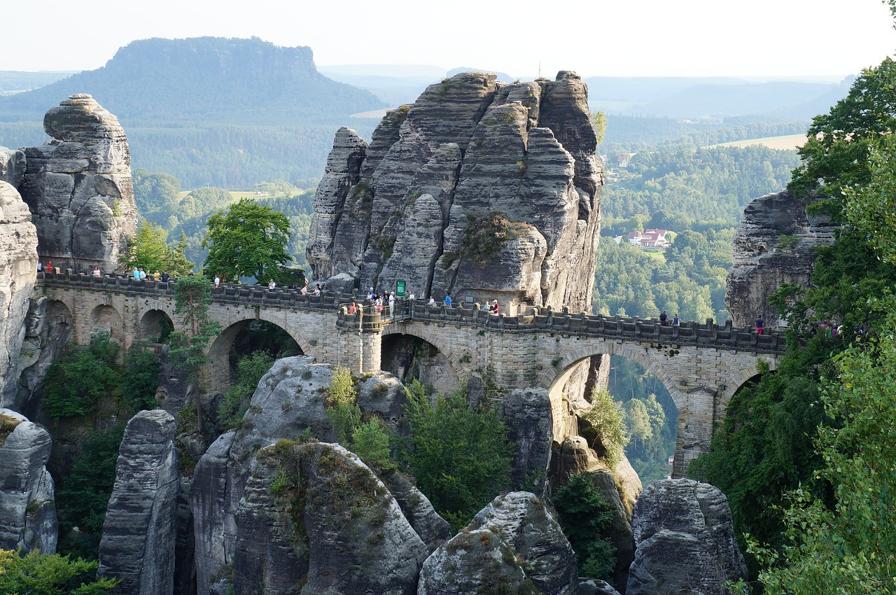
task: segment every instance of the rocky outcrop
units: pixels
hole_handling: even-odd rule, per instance
[[[339,130],[315,202],[315,212],[307,254],[316,278],[325,279],[341,273],[341,285],[347,275],[359,286],[391,287],[397,278],[407,280],[409,290],[419,296],[450,291],[458,296],[499,298],[507,306],[521,302],[582,310],[589,309],[599,227],[600,188],[603,182],[601,163],[595,154],[596,137],[590,121],[585,83],[573,73],[561,72],[555,81],[506,84],[496,82],[494,73],[461,73],[427,88],[414,104],[388,113],[375,131],[369,147],[351,130]]]
[[[336,444],[308,443],[268,447],[258,452],[256,468],[246,486],[237,515],[237,538],[233,569],[234,592],[275,594],[296,593],[354,593],[411,594],[416,591],[417,577],[428,551],[403,515],[397,503],[383,483],[353,454]]]
[[[0,549],[16,550],[20,548],[29,551],[37,549],[44,553],[55,553],[57,543],[57,524],[54,494],[54,482],[45,466],[49,458],[52,444],[49,433],[20,414],[8,409],[0,409]]]
[[[627,595],[693,592],[712,594],[727,593],[726,582],[746,578],[746,567],[734,537],[732,519],[727,500],[720,490],[711,485],[685,479],[655,481],[644,490],[636,505],[632,525],[636,547],[635,558],[630,568],[627,590]]]
[[[512,486],[516,489],[529,491],[544,495],[546,485],[552,445],[552,428],[551,405],[548,393],[545,389],[515,389],[502,401],[503,417],[507,426],[507,436],[515,448],[511,471]]]
[[[26,169],[20,190],[32,213],[39,240],[38,250],[42,260],[51,261],[54,266],[86,270],[98,264],[105,272],[115,271],[130,239],[136,232],[137,214],[131,178],[129,146],[124,131],[116,117],[100,106],[90,95],[76,94],[48,111],[44,119],[44,129],[51,138],[48,144],[25,149]]]
[[[180,480],[175,445],[176,424],[174,418],[164,410],[140,411],[128,422],[120,448],[116,469],[116,477],[105,518],[99,551],[99,575],[115,578],[120,581],[112,592],[132,594],[161,595],[173,592],[175,561],[177,501]]]
[[[25,322],[36,277],[37,257],[37,236],[28,208],[14,187],[0,179],[0,406],[11,406],[14,400],[20,352],[26,333]],[[0,162],[4,159],[0,153]]]
[[[468,526],[428,558],[421,573],[418,593],[422,595],[482,592],[489,587],[498,592],[574,593],[578,583],[576,556],[554,517],[541,499],[529,492],[512,492],[496,498],[477,514]]]
[[[325,407],[326,396],[332,379],[332,367],[314,363],[313,357],[297,356],[277,360],[258,385],[239,429],[220,437],[201,458],[194,472],[191,497],[196,547],[196,575],[199,592],[226,593],[228,569],[232,566],[237,537],[236,515],[253,467],[253,457],[259,449],[273,444],[282,439],[297,439],[309,436],[325,441],[333,441],[336,437]],[[397,430],[401,425],[399,413],[404,396],[400,386],[390,374],[380,373],[364,380],[359,387],[358,402],[363,411],[379,415]]]
[[[0,147],[0,181],[4,181],[17,188],[20,185],[25,173],[25,155],[22,150],[8,149],[4,147]]]
[[[414,486],[410,478],[395,470],[389,470],[379,473],[379,478],[386,486],[398,504],[411,526],[427,547],[430,553],[443,544],[452,536],[451,525],[437,513],[428,498]]]
[[[726,299],[727,308],[735,326],[751,327],[759,316],[764,316],[767,329],[781,324],[780,313],[769,303],[769,299],[784,283],[808,287],[816,247],[832,244],[836,228],[824,214],[810,214],[807,209],[812,200],[798,199],[787,191],[756,198],[746,208],[734,240],[734,263],[727,280]]]
[[[612,468],[590,448],[586,439],[580,436],[574,436],[564,440],[562,444],[554,449],[551,460],[551,478],[559,484],[565,483],[567,478],[577,474],[603,471],[612,476],[627,519],[631,520],[633,510],[636,502],[643,489],[639,476],[624,455],[620,459]]]

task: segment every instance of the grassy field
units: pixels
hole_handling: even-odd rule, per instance
[[[713,146],[742,148],[745,147],[759,145],[767,147],[771,149],[786,150],[790,150],[799,148],[805,143],[806,137],[802,134],[795,134],[793,135],[787,135],[771,137],[748,139],[723,143]]]

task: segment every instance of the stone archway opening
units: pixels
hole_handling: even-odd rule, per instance
[[[229,326],[213,341],[208,353],[209,362],[206,368],[206,387],[215,392],[222,392],[232,384],[240,359],[257,352],[263,352],[275,359],[305,354],[299,344],[288,331],[276,324],[263,320],[254,319],[240,321]]]
[[[450,394],[460,387],[459,377],[447,356],[431,343],[417,336],[408,334],[389,334],[382,337],[382,352],[381,369],[391,373],[406,384],[416,379],[434,393]]]
[[[556,378],[549,389],[552,412],[555,450],[570,437],[581,436],[588,443],[595,446],[594,454],[600,460],[599,441],[586,419],[591,408],[607,402],[607,397],[596,396],[595,391],[605,391],[620,414],[628,439],[624,452],[628,463],[644,485],[672,475],[678,436],[679,412],[673,396],[663,382],[640,362],[621,355],[594,354],[576,361],[566,367]],[[587,467],[590,455],[583,458],[581,463]]]
[[[143,314],[139,324],[138,335],[139,339],[152,343],[164,343],[174,330],[174,326],[173,322],[168,314],[162,310],[156,309],[152,309]]]
[[[115,308],[109,305],[98,305],[91,313],[91,328],[93,333],[107,333],[111,339],[121,344],[124,338],[122,317]]]

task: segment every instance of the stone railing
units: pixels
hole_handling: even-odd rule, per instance
[[[410,321],[427,323],[464,325],[497,332],[522,333],[542,332],[630,341],[668,347],[693,346],[760,353],[781,354],[785,349],[785,336],[774,332],[758,335],[752,329],[736,328],[728,320],[723,326],[711,323],[681,322],[681,326],[663,325],[657,320],[557,312],[543,308],[530,308],[528,312],[517,316],[495,315],[461,304],[451,307],[427,304],[424,300],[400,300],[396,302],[394,313],[390,314],[388,306],[384,307],[382,314],[375,312],[371,304],[365,304],[364,313],[347,314],[347,306],[353,298],[362,303],[357,296],[324,292],[319,295],[302,295],[298,289],[281,288],[269,289],[263,286],[225,285],[212,290],[212,303],[259,306],[267,308],[324,310],[338,313],[337,326],[344,329],[357,329],[363,332],[378,332],[389,324]],[[138,295],[174,295],[175,280],[164,282],[151,280],[137,281],[128,276],[110,276],[96,277],[85,274],[54,273],[38,273],[38,285]]]
[[[462,304],[450,307],[439,304],[429,305],[423,301],[401,301],[396,303],[394,316],[390,317],[386,307],[382,316],[375,314],[375,321],[359,320],[359,315],[350,316],[342,308],[339,318],[339,325],[364,328],[404,321],[471,326],[498,332],[524,333],[541,332],[631,341],[669,347],[685,345],[759,353],[782,354],[787,344],[784,335],[766,330],[766,334],[758,335],[751,329],[733,327],[730,320],[723,325],[711,323],[681,322],[680,326],[664,325],[657,320],[595,315],[560,313],[544,308],[530,308],[528,313],[516,316],[494,315]]]

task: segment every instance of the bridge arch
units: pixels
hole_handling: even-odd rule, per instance
[[[122,316],[114,306],[107,304],[99,304],[91,311],[91,326],[92,332],[104,332],[108,333],[111,339],[122,344],[125,342],[124,326]]]
[[[297,355],[307,354],[294,333],[276,323],[260,318],[240,320],[229,325],[212,341],[207,351],[208,361],[204,371],[204,384],[207,391],[222,392],[231,384],[237,363],[240,357],[256,351],[264,351],[276,358]]]
[[[159,343],[164,342],[174,329],[174,324],[172,318],[163,309],[149,309],[142,313],[138,326],[137,338],[146,341],[153,343]]]
[[[391,373],[404,382],[416,378],[423,384],[432,387],[436,393],[450,394],[461,386],[460,374],[450,354],[442,347],[439,338],[423,330],[403,328],[387,328],[382,334],[381,357],[381,369]]]

